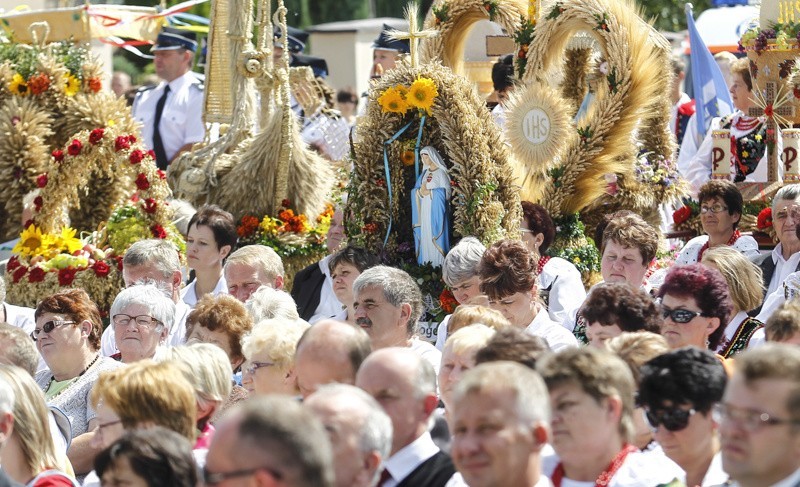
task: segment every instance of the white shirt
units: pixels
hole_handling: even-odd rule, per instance
[[[36,326],[35,319],[35,309],[13,305],[6,303],[2,303],[5,311],[5,321],[10,324],[23,330],[27,334],[32,333]]]
[[[409,348],[421,357],[432,365],[438,377],[441,361],[441,352],[432,344],[415,336],[411,340]]]
[[[653,487],[663,484],[667,484],[677,479],[679,480],[685,477],[685,472],[672,461],[667,462],[659,460],[659,457],[643,452],[634,452],[627,455],[624,462],[613,476],[607,487]],[[542,458],[543,473],[551,477],[561,460],[556,456]],[[573,480],[563,477],[560,487],[594,487],[595,481],[586,482]]]
[[[800,469],[793,472],[790,476],[768,487],[796,487],[800,482]],[[732,482],[729,487],[740,487],[740,484],[737,482]]]
[[[185,343],[186,327],[186,320],[189,314],[193,310],[184,302],[180,300],[176,303],[175,312],[175,318],[167,339],[166,346],[179,346]],[[111,323],[104,331],[101,338],[101,353],[105,356],[112,356],[120,352],[116,347],[114,327]]]
[[[193,310],[199,300],[198,296],[196,294],[196,279],[187,285],[180,291],[180,295],[183,302]],[[219,279],[215,287],[212,292],[212,295],[216,297],[221,294],[228,294],[227,283],[223,274]]]
[[[438,326],[437,333],[437,338],[435,344],[435,346],[438,350],[443,351],[448,335],[448,326],[450,319],[452,315],[446,315],[442,321]]]
[[[786,300],[784,284],[786,281],[785,279],[783,284],[773,292],[767,295],[760,312],[756,319],[765,323],[771,316]],[[800,272],[794,272],[787,275],[787,280],[791,278],[800,279]]]
[[[782,244],[780,243],[772,250],[772,257],[775,267],[767,292],[767,296],[779,289],[782,293],[782,284],[790,274],[795,272],[800,262],[800,252],[793,253],[788,260],[783,258],[782,249]]]
[[[418,466],[432,457],[440,451],[433,441],[429,433],[425,432],[411,443],[407,445],[388,458],[384,464],[384,469],[388,471],[391,475],[391,479],[386,480],[381,487],[394,487],[415,470]]]
[[[330,273],[329,264],[332,255],[328,255],[319,261],[318,265],[325,278],[320,291],[320,301],[314,313],[307,322],[312,324],[323,319],[338,318],[343,310],[345,312],[344,317],[346,320],[346,312],[343,305],[337,298],[333,290],[331,277]]]
[[[170,91],[167,96],[160,121],[159,128],[167,159],[172,160],[180,148],[187,144],[201,142],[205,137],[205,125],[203,121],[203,85],[193,72],[189,71],[179,78],[167,83],[162,81],[156,88],[138,92],[132,108],[134,118],[142,124],[142,134],[145,145],[149,149],[153,149],[153,134],[156,106],[168,83]]]
[[[686,265],[698,262],[698,256],[701,249],[709,240],[708,235],[701,235],[690,240],[686,243],[675,260],[675,265]],[[731,247],[740,252],[745,256],[749,258],[757,256],[760,254],[757,241],[752,236],[746,235],[741,235],[734,243]]]
[[[721,452],[717,452],[712,459],[712,461],[702,481],[701,487],[710,487],[722,484],[730,479],[728,475],[723,469]]]
[[[445,486],[446,487],[468,487],[468,484],[464,480],[460,472],[456,472],[449,480]],[[538,481],[530,487],[551,487],[553,485],[548,477],[544,475],[541,475]]]
[[[552,350],[556,352],[569,347],[578,347],[578,342],[574,335],[558,323],[550,319],[549,315],[541,310],[536,316],[525,330],[529,334],[543,338]]]
[[[549,288],[548,313],[551,319],[560,324],[567,320],[570,311],[578,309],[586,298],[586,293],[580,273],[572,263],[562,258],[551,257],[543,267],[539,277],[540,290]]]
[[[748,314],[743,311],[739,311],[727,325],[724,332],[723,338],[714,353],[722,353],[726,349],[730,342],[734,337],[740,325],[748,318]],[[762,327],[755,331],[748,342],[747,349],[751,349],[764,344],[766,340],[764,327]]]

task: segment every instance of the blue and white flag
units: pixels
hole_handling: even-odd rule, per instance
[[[696,106],[696,112],[697,122],[695,126],[698,134],[693,134],[697,140],[702,141],[713,117],[719,117],[729,114],[734,110],[729,91],[722,73],[712,54],[703,41],[695,25],[691,4],[687,3],[685,7],[691,50],[691,67],[692,81]]]

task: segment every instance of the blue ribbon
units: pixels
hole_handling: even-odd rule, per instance
[[[418,178],[420,173],[419,168],[419,162],[420,154],[419,156],[421,140],[423,129],[426,119],[426,115],[422,115],[417,137],[414,153],[415,157],[414,161],[415,167],[415,180]]]
[[[389,220],[384,241],[384,246],[388,243],[388,239],[391,231],[393,221],[392,214],[393,197],[387,148],[391,143],[395,141],[412,125],[413,120],[402,128],[388,140],[384,143],[383,154],[385,175],[388,194],[389,208],[388,206]]]

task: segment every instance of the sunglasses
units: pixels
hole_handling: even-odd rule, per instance
[[[33,340],[36,341],[42,332],[49,334],[57,327],[76,323],[73,321],[53,320],[47,322],[43,324],[41,329],[34,329],[30,335]]]
[[[674,323],[684,324],[689,322],[698,316],[706,316],[701,312],[696,312],[688,310],[682,309],[673,309],[667,308],[662,305],[660,311],[663,319],[670,318]]]
[[[697,413],[695,409],[684,410],[676,408],[677,409],[653,411],[645,408],[645,416],[650,426],[653,430],[657,429],[660,425],[670,431],[681,431],[687,427],[691,416]]]

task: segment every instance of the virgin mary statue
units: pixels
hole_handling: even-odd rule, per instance
[[[420,265],[427,263],[437,266],[441,266],[449,249],[449,205],[451,193],[450,181],[446,166],[437,150],[431,146],[426,146],[419,152],[424,169],[417,180],[411,195],[413,230],[417,260]]]

